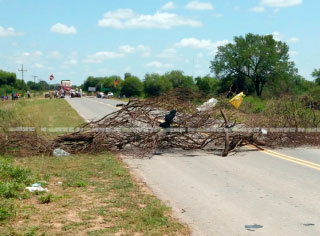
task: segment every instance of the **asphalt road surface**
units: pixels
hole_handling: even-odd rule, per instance
[[[131,170],[143,181],[147,184],[157,197],[173,208],[175,214],[181,221],[191,226],[194,235],[206,235],[210,236],[221,235],[231,236],[236,235],[295,236],[320,236],[320,149],[314,148],[303,148],[259,151],[248,147],[234,155],[226,157],[221,157],[209,152],[172,150],[159,152],[150,159],[145,160],[135,159],[125,159]],[[89,120],[99,118],[108,113],[116,110],[117,101],[93,98],[67,99],[73,107],[84,117]]]

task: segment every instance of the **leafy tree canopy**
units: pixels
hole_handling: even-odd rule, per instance
[[[296,72],[293,62],[289,61],[289,53],[288,55],[289,48],[286,43],[274,40],[272,35],[260,35],[248,34],[244,37],[234,37],[234,43],[230,43],[224,46],[220,46],[216,55],[210,66],[211,69],[216,75],[221,80],[233,78],[242,79],[243,81],[248,77],[253,83],[257,96],[261,96],[265,84],[272,79],[282,79],[287,76]]]
[[[319,85],[320,87],[320,69],[314,69],[314,71],[312,73],[312,77],[316,78],[315,79],[315,83]]]
[[[152,74],[147,74],[145,75],[145,79],[143,83],[144,87],[144,93],[149,97],[154,96],[158,96],[166,91],[167,91],[173,88],[172,84],[169,80],[169,79],[164,76],[160,76],[159,74],[154,73]]]
[[[143,89],[143,85],[139,78],[134,76],[129,76],[131,77],[128,77],[124,80],[122,88],[121,93],[125,95],[126,97],[139,96],[141,95]]]

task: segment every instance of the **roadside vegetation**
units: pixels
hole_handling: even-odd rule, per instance
[[[203,102],[207,99],[213,97],[217,98],[221,101],[225,100],[240,92],[244,92],[246,97],[242,106],[242,111],[249,115],[259,115],[272,119],[275,114],[282,119],[288,120],[287,125],[295,125],[288,121],[292,119],[301,120],[293,123],[310,127],[317,127],[317,115],[319,115],[320,103],[320,69],[315,69],[311,74],[315,81],[309,81],[302,77],[289,55],[289,47],[285,42],[277,41],[270,35],[255,35],[250,33],[244,36],[235,37],[234,42],[219,47],[217,53],[211,62],[210,69],[213,75],[209,75],[193,78],[182,71],[170,71],[164,74],[150,73],[146,74],[142,80],[127,72],[122,79],[119,75],[103,77],[88,77],[82,86],[83,90],[87,91],[88,87],[95,87],[99,90],[112,91],[116,96],[137,97],[141,97],[145,98],[149,97],[165,95],[171,90],[179,88],[183,88],[202,95],[203,99],[195,101],[199,103]],[[277,127],[285,124],[282,121],[277,123]],[[278,105],[282,107],[282,111],[276,108]],[[290,105],[288,109],[283,107]]]
[[[3,131],[7,131],[9,127],[35,127],[38,131],[41,128],[70,127],[77,127],[84,123],[83,119],[79,116],[75,110],[63,99],[20,99],[20,100],[0,102],[0,127]]]
[[[189,235],[190,230],[172,217],[171,210],[153,196],[143,184],[133,179],[124,163],[113,153],[107,152],[95,155],[91,154],[74,155],[65,157],[45,156],[29,156],[25,157],[5,155],[0,156],[0,236],[19,235],[23,236],[36,235],[182,235]],[[1,126],[6,127],[10,124],[24,125],[36,127],[74,127],[84,122],[81,118],[69,105],[64,99],[31,99],[30,100],[10,101],[1,104]],[[26,188],[38,182],[43,188],[47,188],[50,192],[29,192]]]
[[[189,235],[189,229],[180,224],[172,218],[170,209],[165,206],[148,192],[144,191],[144,185],[138,185],[132,178],[127,168],[111,152],[97,155],[80,155],[68,157],[32,157],[15,159],[8,157],[0,157],[0,229],[1,235],[160,235]],[[25,190],[25,187],[36,181],[39,182],[45,187],[49,189],[49,193],[30,193]]]

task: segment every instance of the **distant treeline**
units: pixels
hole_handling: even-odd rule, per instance
[[[88,77],[82,86],[85,91],[90,87],[96,87],[99,92],[100,90],[113,92],[119,95],[124,95],[128,97],[135,96],[143,96],[147,97],[160,95],[171,89],[180,87],[185,88],[189,88],[207,95],[216,95],[225,93],[229,94],[244,91],[246,94],[269,98],[287,95],[320,94],[320,70],[315,69],[311,75],[316,79],[313,81],[308,81],[299,74],[294,62],[290,60],[289,53],[289,46],[284,42],[274,40],[273,35],[260,35],[249,34],[233,38],[235,42],[219,47],[217,53],[211,63],[210,69],[215,76],[206,75],[208,76],[192,78],[181,71],[173,70],[162,75],[154,73],[150,74],[146,74],[142,80],[137,77],[127,73],[122,77],[116,75],[107,77]]]
[[[123,77],[117,75],[102,77],[89,76],[81,86],[84,91],[88,91],[88,87],[96,87],[97,91],[109,92],[113,92],[116,96],[123,95],[127,97],[140,96],[146,97],[157,96],[175,88],[188,88],[201,93],[214,96],[221,94],[230,94],[243,91],[246,95],[254,95],[258,97],[269,98],[280,97],[284,95],[301,95],[305,94],[320,97],[320,69],[316,69],[311,73],[315,81],[308,81],[299,74],[294,62],[290,60],[289,51],[289,46],[284,42],[274,40],[273,35],[260,35],[248,34],[244,36],[235,37],[233,42],[219,47],[215,56],[211,62],[210,71],[214,76],[207,75],[207,76],[193,78],[192,76],[185,75],[183,71],[174,70],[164,74],[148,73],[142,79],[127,72]],[[0,94],[10,93],[13,90],[44,90],[57,88],[58,85],[50,85],[44,81],[40,81],[36,83],[30,81],[25,84],[23,81],[16,78],[16,74],[0,70]]]
[[[201,77],[197,77],[194,79],[190,76],[186,75],[181,71],[174,70],[161,75],[156,73],[146,74],[142,80],[136,76],[126,73],[123,78],[117,75],[102,77],[88,77],[81,86],[85,92],[90,87],[96,87],[97,91],[112,92],[118,96],[119,95],[129,97],[148,97],[161,95],[174,88],[189,88],[196,92],[199,92],[206,96],[216,96],[222,94],[227,95],[243,91],[248,95],[256,95],[255,86],[249,79],[240,80],[242,79],[232,78],[220,79],[209,75]],[[285,95],[302,95],[306,93],[311,94],[318,93],[320,99],[320,83],[306,80],[301,76],[296,74],[283,80],[269,81],[263,89],[262,97],[269,98],[279,97]]]

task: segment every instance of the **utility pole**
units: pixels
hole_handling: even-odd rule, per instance
[[[34,75],[32,76],[34,79],[34,85],[36,82],[36,78],[39,77]]]
[[[23,78],[24,72],[27,72],[27,70],[24,70],[23,65],[22,63],[22,68],[17,70],[20,71],[21,71],[22,75],[22,91],[24,94],[24,76]]]

